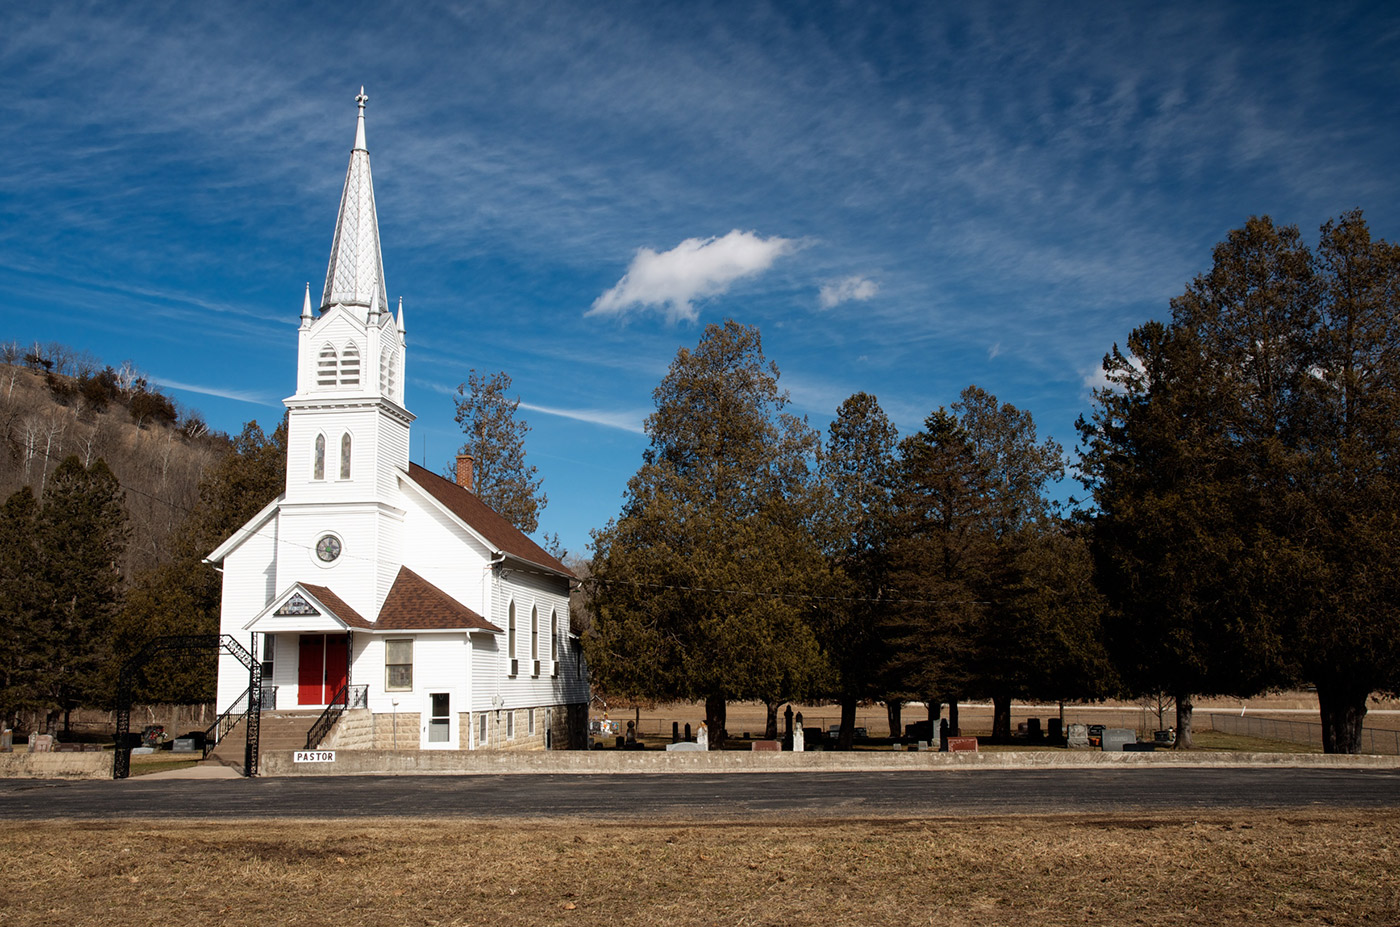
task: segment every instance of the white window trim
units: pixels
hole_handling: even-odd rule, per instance
[[[414,638],[392,638],[384,641],[385,692],[413,692]],[[391,664],[388,659],[389,653],[389,646],[394,643],[407,643],[409,647],[409,660],[407,664],[399,663]],[[405,687],[398,687],[390,685],[390,667],[407,665],[409,669],[409,685]]]

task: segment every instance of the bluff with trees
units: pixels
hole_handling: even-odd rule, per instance
[[[0,719],[11,725],[20,713],[51,727],[73,707],[106,705],[114,690],[117,668],[149,639],[159,634],[211,632],[218,627],[219,587],[217,573],[200,559],[278,493],[284,481],[285,449],[281,430],[269,438],[253,423],[236,438],[210,432],[198,412],[183,409],[151,387],[130,361],[115,369],[58,344],[22,346],[11,341],[0,348],[0,483],[5,499],[0,532]],[[208,667],[172,661],[152,668],[139,699],[196,703],[211,696],[212,658]]]

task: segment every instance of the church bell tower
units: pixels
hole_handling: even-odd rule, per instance
[[[284,400],[289,412],[288,457],[285,501],[282,507],[283,556],[278,557],[276,589],[296,580],[332,586],[365,618],[373,620],[398,569],[402,512],[398,500],[398,476],[409,464],[409,428],[414,417],[404,406],[405,326],[401,299],[396,313],[389,310],[365,128],[366,95],[361,87],[354,141],[339,208],[320,306],[314,312],[310,284],[306,286],[300,319],[296,394]]]

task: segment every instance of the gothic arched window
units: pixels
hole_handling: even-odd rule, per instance
[[[510,601],[508,608],[508,658],[513,664],[516,659],[516,609],[514,601]],[[514,667],[512,664],[511,671],[511,675],[514,675]]]
[[[352,439],[350,433],[346,432],[342,436],[340,444],[340,470],[339,475],[341,480],[348,480],[351,476],[351,457]]]
[[[539,624],[537,607],[533,607],[531,614],[531,624],[530,628],[531,636],[531,660],[537,665],[539,658],[539,643],[538,639],[539,635],[538,630]],[[533,671],[538,672],[537,668]]]
[[[322,387],[333,387],[337,384],[338,370],[338,358],[336,350],[333,345],[327,343],[321,349],[318,361],[317,378],[317,386]]]
[[[324,434],[317,434],[314,445],[313,468],[313,479],[322,481],[325,477],[325,463],[326,441]]]
[[[557,610],[552,612],[551,619],[550,659],[552,663],[558,663],[559,623]]]
[[[397,357],[396,353],[391,347],[384,351],[381,360],[380,383],[380,393],[386,397],[393,398],[395,383],[395,369]]]
[[[360,382],[360,358],[357,346],[352,342],[345,349],[341,356],[340,385],[345,386],[358,386]]]

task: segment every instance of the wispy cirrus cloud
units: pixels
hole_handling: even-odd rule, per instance
[[[735,229],[723,237],[689,238],[668,251],[659,252],[647,247],[640,248],[620,281],[596,299],[586,315],[621,316],[630,312],[653,308],[664,312],[669,322],[694,321],[699,317],[693,301],[725,293],[736,281],[763,273],[780,257],[796,249],[797,241],[776,236],[764,238],[755,233]]]
[[[594,409],[567,409],[539,405],[521,401],[520,407],[527,410],[638,434],[645,434],[644,423],[648,412],[624,412]]]
[[[822,309],[829,309],[846,302],[855,301],[869,301],[879,292],[879,284],[875,281],[859,275],[852,275],[838,281],[826,283],[821,286],[819,294],[819,303]]]
[[[280,401],[262,394],[244,390],[231,389],[222,387],[193,384],[152,375],[149,379],[156,384],[166,388],[258,405],[275,407],[281,405]]]

